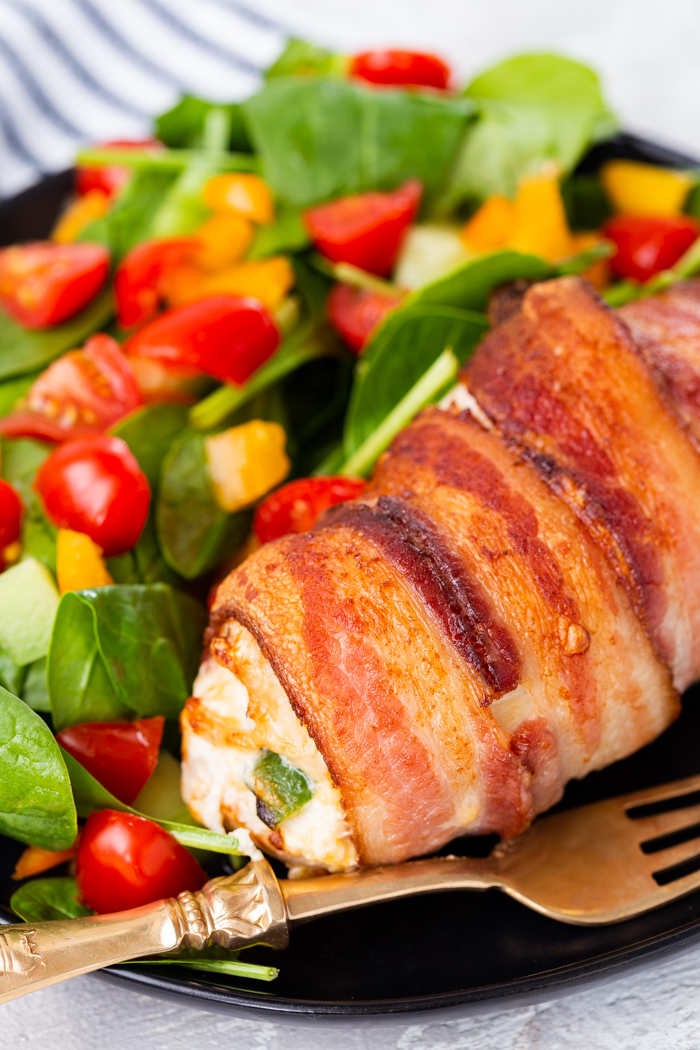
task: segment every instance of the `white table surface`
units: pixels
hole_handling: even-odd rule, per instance
[[[630,1050],[693,1050],[700,1046],[700,948],[645,971],[552,1002],[475,1018],[406,1027],[365,1027],[361,1029],[297,1028],[243,1020],[148,998],[127,988],[84,977],[0,1007],[0,1049],[42,1046],[42,1050],[301,1050]],[[292,25],[297,32],[331,44],[355,48],[383,42],[440,49],[466,77],[502,57],[524,49],[557,49],[593,64],[602,72],[610,100],[626,127],[700,155],[700,3],[696,0],[471,0],[256,0],[247,1]]]

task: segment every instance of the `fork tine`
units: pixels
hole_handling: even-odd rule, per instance
[[[645,789],[620,797],[619,801],[626,810],[641,805],[688,794],[695,791],[700,791],[700,775],[691,777]]]
[[[652,854],[645,854],[645,863],[650,873],[658,872],[667,869],[696,857],[700,858],[700,843],[699,839],[694,840],[676,845]]]
[[[658,836],[670,834],[700,823],[700,804],[650,816],[638,818],[633,818],[633,826],[637,832],[640,843],[648,841]]]

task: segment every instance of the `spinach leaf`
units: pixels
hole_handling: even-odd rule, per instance
[[[171,148],[184,148],[201,146],[207,114],[214,108],[215,104],[191,95],[184,95],[174,107],[157,118],[155,124],[157,138]],[[228,148],[234,151],[250,151],[251,147],[243,119],[240,105],[234,103],[220,107],[226,111],[229,117],[230,125]]]
[[[262,91],[242,104],[252,142],[261,159],[264,177],[278,198],[301,208],[327,199],[372,189],[390,189],[411,177],[420,178],[429,197],[446,179],[468,121],[477,107],[470,99],[457,99],[403,91],[367,89],[349,81],[320,77],[309,79],[287,76],[270,79]]]
[[[152,497],[151,507],[143,530],[136,545],[128,551],[120,555],[106,558],[107,569],[116,584],[145,584],[162,582],[177,587],[182,584],[182,579],[165,560],[158,543],[155,521],[155,509]]]
[[[25,395],[40,373],[39,371],[15,378],[10,379],[0,384],[0,417],[7,415],[15,408],[17,401]]]
[[[79,314],[65,323],[42,330],[30,330],[21,327],[5,313],[0,312],[0,380],[36,372],[46,366],[63,352],[82,344],[87,336],[105,325],[113,313],[111,291],[105,290]]]
[[[21,841],[56,851],[71,847],[77,833],[76,811],[67,770],[55,739],[45,722],[22,701],[0,687],[0,832]]]
[[[57,920],[87,916],[94,913],[80,902],[75,878],[66,877],[49,877],[29,881],[14,892],[10,900],[10,908],[25,922],[35,922],[45,920]]]
[[[466,95],[477,105],[480,117],[467,133],[451,178],[449,190],[441,203],[441,211],[449,211],[464,200],[482,200],[493,194],[514,195],[520,178],[540,169],[545,161],[553,161],[565,172],[571,171],[591,143],[614,132],[614,120],[604,102],[598,76],[584,65],[554,54],[525,54],[499,64],[475,79],[466,90]]]
[[[420,304],[404,307],[389,314],[372,339],[365,355],[359,364],[346,418],[343,445],[345,457],[351,456],[449,346],[460,363],[466,358],[489,326],[483,315],[451,307]]]
[[[599,229],[613,212],[598,175],[592,174],[570,175],[562,184],[561,189],[569,227],[575,231],[585,231]]]
[[[46,657],[43,657],[28,666],[21,693],[22,698],[26,704],[35,711],[46,713],[50,713],[51,709],[47,686],[47,664]]]
[[[21,667],[15,662],[6,649],[0,646],[0,686],[16,696],[20,696],[26,669],[25,667]]]
[[[437,280],[417,290],[406,299],[402,308],[408,308],[414,305],[432,305],[453,306],[468,310],[484,311],[487,305],[489,293],[496,287],[519,278],[538,280],[551,276],[554,272],[550,264],[538,257],[521,253],[510,249],[501,249],[468,261]]]
[[[128,251],[147,236],[153,216],[165,195],[178,177],[178,171],[156,169],[152,170],[136,170],[108,214],[87,226],[78,237],[78,241],[97,241],[106,245],[111,249],[114,263],[118,262]]]
[[[142,816],[146,815],[120,801],[109,792],[75,759],[67,752],[61,749],[70,778],[78,815],[85,818],[93,812],[105,809],[110,809]],[[173,835],[181,844],[193,849],[202,849],[225,854],[250,855],[250,848],[246,835],[220,834],[198,826],[183,824],[149,815],[149,818]]]
[[[83,721],[107,719],[133,712],[139,717],[159,715],[175,719],[189,694],[199,659],[204,621],[203,609],[194,599],[162,583],[144,585],[119,585],[64,594],[59,605],[49,651],[47,679],[54,725],[58,729]]]
[[[213,486],[208,472],[204,436],[195,430],[184,430],[174,442],[163,464],[160,488],[156,510],[156,522],[160,547],[167,562],[174,570],[187,579],[192,579],[204,573],[232,554],[244,539],[249,525],[249,513],[229,514],[220,508],[215,498]]]
[[[294,74],[308,76],[340,76],[344,74],[348,63],[347,58],[343,55],[332,52],[326,49],[297,38],[290,38],[283,52],[273,64],[265,73],[266,79],[287,76]]]
[[[248,259],[260,259],[283,252],[298,252],[307,247],[312,242],[303,222],[300,210],[281,201],[277,208],[275,219],[270,225],[258,227],[252,244],[248,254]]]

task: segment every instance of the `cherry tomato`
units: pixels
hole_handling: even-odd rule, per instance
[[[134,801],[155,769],[163,730],[164,718],[159,716],[126,723],[85,723],[66,728],[55,735],[59,744],[68,752],[104,787],[121,801],[128,805]]]
[[[197,891],[207,880],[207,875],[191,854],[168,833],[147,818],[112,810],[105,810],[90,814],[82,833],[78,850],[76,875],[79,892],[86,905],[98,913],[132,909],[168,897],[173,897],[184,891]]]
[[[22,500],[14,488],[5,479],[0,479],[0,552],[4,548],[18,539],[20,534],[21,520],[23,508]]]
[[[697,238],[700,234],[700,224],[690,216],[662,217],[623,215],[611,219],[603,229],[604,236],[615,243],[618,252],[608,261],[612,270],[618,276],[643,282],[674,265]]]
[[[106,430],[121,418],[141,405],[143,401],[131,366],[117,342],[107,334],[97,333],[87,340],[82,350],[71,351],[54,362],[36,381],[27,393],[24,407],[0,420],[0,433],[6,436],[23,436],[55,441],[60,441]]]
[[[226,382],[242,384],[272,355],[280,342],[279,332],[269,313],[258,299],[216,295],[166,312],[146,325],[127,340],[124,349],[129,355],[156,360],[164,364],[196,369]]]
[[[117,165],[87,165],[77,167],[75,173],[75,184],[76,192],[81,196],[96,189],[111,197],[116,196],[129,179],[131,172],[128,167]],[[164,148],[162,144],[156,140],[117,140],[101,144],[96,148],[142,151],[160,151]]]
[[[127,328],[145,322],[157,313],[163,296],[164,283],[172,272],[196,250],[199,244],[196,238],[165,238],[143,242],[135,247],[124,257],[115,274],[115,292],[120,326]]]
[[[13,246],[0,251],[0,305],[20,324],[30,328],[43,328],[66,321],[86,306],[98,293],[107,279],[110,262],[110,253],[102,244],[90,243],[60,244],[51,242],[32,242]]]
[[[401,296],[392,297],[378,293],[368,289],[359,289],[340,283],[334,286],[328,298],[327,311],[331,324],[350,348],[356,353],[360,353],[372,332],[385,316],[401,302]]]
[[[357,498],[366,485],[362,479],[328,476],[297,479],[281,487],[266,498],[257,508],[254,520],[254,531],[261,543],[266,543],[289,533],[301,533],[311,529],[322,512],[333,505]]]
[[[422,184],[417,180],[410,180],[391,193],[371,192],[342,198],[305,211],[304,220],[317,249],[333,262],[345,262],[384,277],[391,272],[407,229],[415,217],[422,193]]]
[[[113,556],[131,549],[137,541],[146,522],[150,499],[150,488],[147,480],[125,442],[117,437],[100,434],[69,441],[55,449],[39,467],[34,485],[42,500],[47,516],[56,526],[84,533],[100,546],[106,556]]]
[[[451,77],[450,67],[433,54],[400,50],[375,50],[358,54],[350,60],[349,75],[377,85],[393,85],[423,87],[431,87],[443,90],[447,88]]]

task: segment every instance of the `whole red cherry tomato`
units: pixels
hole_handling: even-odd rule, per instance
[[[242,385],[272,354],[279,344],[280,334],[270,315],[258,299],[218,295],[167,311],[146,325],[126,341],[124,348],[129,355],[156,360],[164,364],[193,368],[224,381]]]
[[[308,210],[304,213],[304,221],[317,249],[333,262],[345,262],[381,276],[386,276],[391,272],[406,232],[417,212],[422,193],[422,184],[416,179],[408,181],[392,193],[370,192],[341,198]]]
[[[110,197],[116,196],[130,178],[131,171],[127,166],[108,165],[85,165],[77,167],[75,173],[75,184],[76,192],[81,196],[92,190],[98,190]],[[160,152],[164,148],[162,143],[156,140],[116,140],[101,144],[95,148],[141,151]]]
[[[322,512],[333,505],[357,498],[366,485],[362,479],[330,476],[319,476],[292,481],[269,495],[257,508],[254,520],[254,531],[261,543],[266,543],[289,533],[301,533],[311,529]]]
[[[623,215],[614,218],[607,223],[603,230],[604,236],[615,243],[617,250],[610,260],[610,267],[617,276],[643,282],[674,265],[697,238],[700,234],[700,224],[690,216],[662,217]]]
[[[353,57],[350,62],[349,75],[375,84],[420,87],[425,86],[440,89],[447,89],[451,76],[450,67],[434,54],[401,50],[375,50],[361,53]]]
[[[5,479],[0,479],[0,559],[2,549],[19,539],[23,506],[21,498],[14,488]]]
[[[147,818],[112,810],[105,810],[90,814],[83,830],[78,850],[76,875],[79,892],[86,905],[98,913],[131,909],[168,897],[173,897],[184,891],[197,891],[207,880],[207,875],[191,854],[168,833]]]
[[[64,354],[39,376],[26,395],[24,407],[0,420],[0,433],[6,436],[25,436],[58,442],[106,430],[121,418],[141,405],[143,400],[130,364],[116,341],[106,334],[98,333],[89,338],[82,349]]]
[[[333,287],[327,302],[327,313],[331,324],[350,348],[356,353],[360,353],[372,332],[388,313],[400,304],[402,296],[391,297],[368,289],[360,289],[339,283]]]
[[[126,723],[85,723],[66,728],[55,735],[59,744],[68,752],[104,787],[121,801],[128,805],[134,801],[155,769],[163,730],[164,718],[159,716]]]
[[[150,488],[147,480],[125,442],[117,437],[100,434],[69,441],[55,449],[41,465],[36,475],[35,486],[48,517],[56,526],[84,533],[102,548],[106,556],[113,556],[131,549],[136,543],[146,522],[150,499]]]
[[[198,245],[196,238],[162,238],[143,242],[127,253],[117,269],[115,276],[115,290],[119,322],[122,327],[128,328],[146,321],[156,314],[162,298],[162,286],[168,272],[184,261]]]
[[[0,305],[20,324],[30,328],[43,328],[66,321],[85,307],[98,293],[107,279],[110,262],[110,253],[103,245],[94,243],[59,244],[50,242],[32,242],[4,248],[0,253]]]

